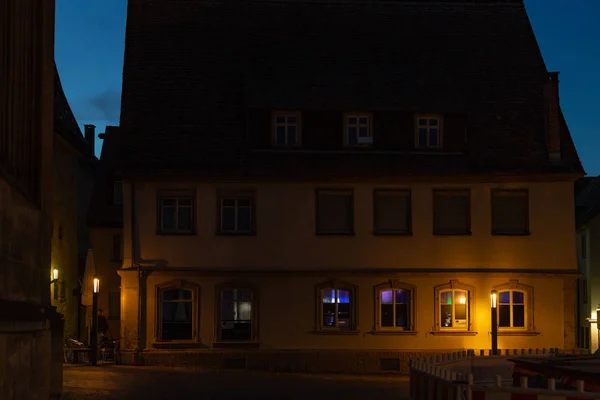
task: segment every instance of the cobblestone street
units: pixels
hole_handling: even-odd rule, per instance
[[[281,374],[247,371],[204,371],[179,368],[127,367],[110,365],[97,367],[83,366],[65,366],[64,371],[64,400],[149,400],[210,399],[222,400],[229,399],[280,399],[293,400],[308,399],[312,400],[338,398],[367,400],[408,399],[408,379],[404,377],[374,377],[326,375]]]

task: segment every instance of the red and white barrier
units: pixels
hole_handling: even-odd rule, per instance
[[[585,392],[583,381],[578,381],[576,387],[576,391],[555,391],[555,379],[548,379],[548,389],[528,388],[528,382],[527,377],[521,377],[520,387],[503,387],[499,382],[494,386],[488,386],[472,384],[472,376],[469,376],[468,385],[467,400],[591,400],[593,399],[600,400],[600,393]]]

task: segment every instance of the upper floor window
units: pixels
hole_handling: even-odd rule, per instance
[[[316,195],[317,199],[316,221],[318,234],[351,234],[354,232],[353,201],[353,190],[337,189],[328,190],[324,189],[318,189]]]
[[[234,190],[225,190],[219,192],[219,220],[218,233],[223,234],[251,234],[255,233],[255,196],[253,191],[249,190],[238,191]]]
[[[524,189],[509,190],[503,189],[494,189],[492,192],[492,234],[497,235],[527,235],[529,232],[529,206],[528,191]]]
[[[318,296],[318,321],[317,330],[323,331],[332,330],[355,330],[357,325],[355,308],[356,306],[356,297],[357,289],[354,285],[333,281],[317,286]]]
[[[433,190],[434,214],[434,234],[441,235],[466,235],[470,234],[470,190],[467,189],[461,190]]]
[[[299,112],[275,112],[273,115],[273,143],[275,146],[288,147],[296,147],[301,145],[301,116]]]
[[[372,120],[371,114],[365,113],[358,113],[356,114],[345,114],[344,124],[345,134],[345,145],[350,146],[370,145],[373,143]]]
[[[391,190],[385,189],[383,190],[375,190],[373,195],[374,217],[374,234],[411,234],[411,193],[407,190]]]
[[[122,205],[123,197],[123,185],[122,181],[118,180],[117,180],[113,182],[113,205]]]
[[[440,148],[442,139],[441,134],[441,118],[438,116],[417,115],[416,120],[416,135],[415,142],[417,148],[425,149],[432,148]]]
[[[166,192],[159,194],[159,224],[158,229],[160,233],[173,234],[191,234],[194,230],[194,195],[190,192]]]

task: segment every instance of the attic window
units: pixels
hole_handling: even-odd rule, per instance
[[[344,119],[345,131],[345,144],[348,146],[368,146],[373,144],[372,121],[371,115],[367,113],[353,114],[346,114]]]
[[[439,116],[417,115],[416,118],[415,147],[422,149],[441,148],[441,143],[442,139],[441,132],[441,119]]]
[[[300,146],[300,127],[301,117],[299,112],[275,112],[273,115],[273,143],[275,146],[286,147],[293,147]]]

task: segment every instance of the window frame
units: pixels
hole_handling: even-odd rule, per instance
[[[315,191],[315,234],[324,236],[331,235],[350,235],[350,236],[355,234],[354,197],[354,188],[317,188]],[[321,194],[342,195],[345,193],[350,196],[349,224],[350,228],[347,230],[324,230],[319,227],[320,203],[319,199]]]
[[[196,235],[196,194],[194,190],[159,190],[157,194],[157,235]],[[164,207],[163,202],[166,200],[173,200],[177,201],[176,210],[176,225],[179,226],[178,213],[180,200],[190,200],[190,229],[186,230],[177,228],[172,230],[166,229],[163,228]]]
[[[433,235],[440,236],[470,236],[472,233],[472,197],[471,188],[454,188],[450,189],[432,189],[432,198],[433,216],[432,220],[433,224],[433,230],[432,228]],[[467,225],[467,231],[440,231],[437,227],[436,221],[438,196],[451,193],[458,194],[465,194],[468,200]]]
[[[256,191],[253,189],[240,189],[236,190],[228,189],[217,189],[217,201],[216,234],[222,236],[251,236],[256,235],[257,229],[256,204]],[[239,200],[250,200],[250,230],[246,231],[238,230],[237,228],[238,222],[237,217]],[[235,200],[235,221],[236,229],[231,231],[223,230],[223,200]]]
[[[494,236],[530,236],[530,208],[529,190],[526,188],[511,189],[499,188],[492,188],[490,196],[490,204],[491,234]],[[525,228],[523,232],[511,231],[504,231],[496,229],[494,223],[494,200],[496,196],[502,197],[502,193],[506,194],[510,193],[512,197],[520,193],[524,197],[527,207],[525,219]]]
[[[373,112],[345,112],[343,116],[343,129],[344,147],[372,147],[374,144],[373,119]],[[371,138],[371,143],[358,143],[359,133],[359,127],[367,127],[368,131],[368,135],[366,136]],[[357,144],[351,144],[349,138],[350,138],[349,129],[353,126],[357,127]],[[354,124],[350,124],[349,119],[351,118],[367,118],[369,122],[365,125],[363,125],[358,122],[354,126]]]
[[[498,334],[501,335],[535,335],[539,334],[535,331],[534,308],[534,291],[532,286],[519,283],[518,280],[510,280],[507,283],[495,286],[493,289],[497,292]],[[524,293],[525,309],[525,327],[499,327],[499,293],[505,291],[519,291]],[[512,305],[511,307],[511,322],[512,320]],[[511,303],[512,301],[512,294],[511,296]]]
[[[322,334],[357,334],[359,331],[358,326],[358,309],[358,285],[336,279],[331,279],[331,280],[315,285],[315,304],[316,308],[315,317],[315,333]],[[323,321],[323,290],[347,290],[350,294],[351,327],[348,329],[339,328],[339,324],[333,327],[324,326]]]
[[[376,306],[375,319],[375,327],[374,331],[380,333],[405,333],[407,334],[416,333],[416,306],[415,302],[416,296],[416,286],[396,279],[392,279],[384,283],[374,286],[375,306]],[[398,290],[403,290],[408,291],[410,295],[409,300],[409,324],[408,328],[394,326],[392,327],[385,327],[381,325],[381,293],[389,290],[395,291]],[[394,307],[395,305],[395,297],[394,295]]]
[[[415,130],[414,135],[414,143],[416,149],[425,150],[438,150],[443,148],[443,119],[442,115],[438,114],[415,114],[414,123]],[[429,124],[429,120],[436,119],[438,120],[438,146],[429,146],[429,130],[433,126]],[[428,129],[427,134],[427,147],[421,147],[419,139],[419,131],[422,127]],[[427,125],[420,125],[419,122],[420,119],[427,119]]]
[[[434,288],[434,325],[431,333],[437,335],[476,335],[476,318],[472,318],[476,313],[476,298],[475,287],[461,283],[456,280],[452,280],[448,283],[439,285]],[[467,330],[451,327],[441,327],[441,303],[440,298],[442,293],[449,290],[466,291],[467,293]]]
[[[373,192],[373,233],[376,235],[386,235],[393,236],[391,235],[403,236],[412,235],[412,194],[410,189],[374,189]],[[378,210],[376,198],[380,195],[390,195],[390,197],[405,197],[407,200],[407,211],[406,209],[407,217],[407,230],[400,230],[396,229],[386,230],[378,228],[377,224],[378,218]]]
[[[287,148],[295,148],[302,147],[302,113],[298,111],[277,110],[272,112],[272,127],[271,142],[274,147]],[[288,144],[287,129],[288,126],[295,125],[293,124],[288,124],[287,119],[289,117],[296,117],[296,144],[292,145]],[[281,144],[277,142],[277,127],[281,125],[285,126],[286,130],[285,143]],[[283,125],[277,122],[277,117],[285,117],[287,121]]]
[[[242,280],[230,280],[216,285],[215,290],[214,334],[213,345],[216,347],[227,347],[250,346],[254,346],[259,344],[259,294],[257,286],[250,282]],[[251,336],[250,340],[241,340],[237,341],[229,340],[223,340],[221,331],[222,317],[222,307],[223,291],[232,289],[247,290],[251,291]]]
[[[201,343],[199,324],[200,324],[200,306],[199,302],[200,296],[200,286],[195,283],[180,279],[178,279],[156,285],[155,288],[156,310],[155,315],[155,342],[163,344],[167,343],[174,344],[186,344]],[[192,335],[191,339],[166,340],[162,338],[162,307],[163,303],[162,296],[165,291],[172,290],[179,290],[182,289],[192,291],[192,297],[191,301],[192,307]]]

